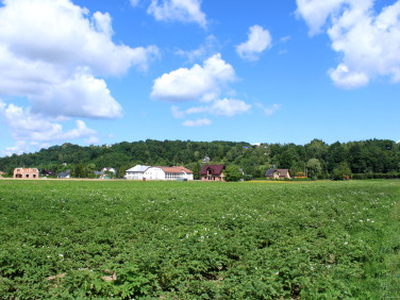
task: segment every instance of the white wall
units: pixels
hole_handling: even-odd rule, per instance
[[[165,174],[163,170],[161,168],[157,167],[151,167],[147,169],[144,174],[144,178],[146,178],[146,180],[165,180]]]
[[[125,179],[132,180],[142,180],[143,178],[143,174],[142,172],[130,171],[125,172],[127,173],[125,177],[127,178]]]

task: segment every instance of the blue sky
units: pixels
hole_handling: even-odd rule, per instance
[[[317,137],[328,143],[377,138],[399,140],[400,118],[400,1],[346,0],[249,1],[173,0],[3,0],[0,9],[0,156],[33,151],[66,142],[88,145],[111,144],[118,142],[156,139],[208,141],[216,140],[245,141],[252,143],[288,143],[305,144]]]

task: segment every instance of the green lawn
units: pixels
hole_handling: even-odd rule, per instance
[[[33,181],[0,180],[0,294],[2,298],[121,298],[237,298],[315,298],[324,299],[353,297],[360,298],[379,298],[400,297],[400,181],[295,182],[291,183],[271,182],[229,183],[178,182],[72,181],[41,180]]]

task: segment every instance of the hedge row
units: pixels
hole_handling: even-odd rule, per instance
[[[389,173],[360,173],[352,174],[351,178],[356,180],[369,179],[400,179],[400,173],[396,172],[391,172]]]

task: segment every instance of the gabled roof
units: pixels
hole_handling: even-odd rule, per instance
[[[128,173],[128,171],[131,172],[137,172],[144,173],[149,167],[150,169],[150,166],[138,165],[136,165],[136,166],[127,170]]]
[[[210,170],[212,175],[220,175],[225,168],[225,165],[204,165],[201,170],[200,173],[200,175],[207,175],[207,171]]]
[[[71,172],[72,171],[68,170],[67,171],[59,173],[57,176],[58,177],[65,177],[71,174]]]
[[[176,173],[180,174],[184,172],[187,173],[191,174],[194,173],[190,170],[184,167],[179,167],[173,166],[175,167],[159,167],[166,173]]]
[[[43,169],[41,172],[42,175],[45,175],[56,176],[56,174],[53,170],[49,170]]]
[[[268,177],[272,177],[275,172],[278,172],[280,177],[288,177],[289,175],[289,169],[276,169],[272,168],[274,169],[268,169],[265,176]]]

